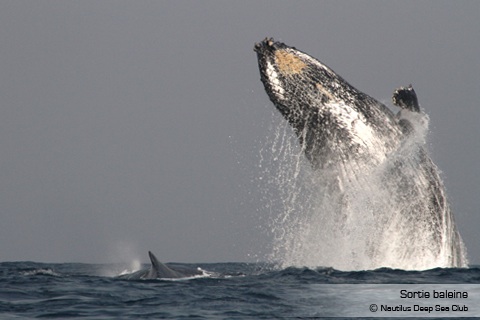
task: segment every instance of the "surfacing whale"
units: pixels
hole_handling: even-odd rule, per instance
[[[162,263],[157,259],[153,253],[149,251],[148,253],[150,258],[151,264],[150,268],[137,271],[133,273],[119,276],[118,278],[131,280],[150,279],[169,279],[186,278],[201,275],[204,273],[200,270],[190,269],[185,269],[175,268]]]
[[[267,37],[263,42],[255,44],[254,50],[257,54],[261,78],[269,98],[294,130],[303,152],[315,173],[319,175],[319,183],[336,215],[337,231],[334,237],[343,237],[348,240],[352,233],[358,234],[352,241],[358,240],[365,244],[364,252],[348,252],[354,261],[361,254],[370,258],[369,264],[360,264],[362,268],[387,266],[408,269],[424,269],[436,267],[467,267],[466,250],[454,222],[446,196],[445,190],[437,168],[424,148],[424,141],[416,141],[415,127],[428,121],[428,116],[420,110],[416,94],[411,86],[397,89],[393,96],[394,104],[403,109],[396,115],[382,103],[353,87],[322,62],[301,51]],[[353,225],[352,215],[359,215],[354,208],[360,201],[364,202],[365,219],[369,216],[370,222],[366,225]],[[365,228],[364,234],[357,232],[355,228]],[[296,245],[301,248],[311,244]],[[385,196],[378,196],[381,191]]]

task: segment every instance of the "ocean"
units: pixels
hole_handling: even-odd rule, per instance
[[[178,264],[183,267],[200,268],[206,272],[204,276],[185,279],[124,280],[115,276],[122,273],[123,265],[116,264],[48,263],[24,262],[1,262],[0,267],[0,319],[70,319],[74,318],[91,319],[262,319],[316,318],[343,316],[375,317],[379,315],[421,317],[480,316],[476,306],[480,304],[480,268],[440,268],[423,271],[407,271],[384,268],[370,271],[341,271],[330,268],[291,268],[280,269],[271,264],[261,263],[234,263]],[[468,298],[456,296],[452,299],[423,299],[418,294],[432,293],[441,292],[468,294]],[[433,309],[437,304],[451,309],[447,312]],[[399,295],[401,290],[412,299],[402,299]],[[379,307],[378,313],[371,310],[374,302]],[[423,309],[422,303],[432,306],[432,310]],[[405,313],[410,306],[414,311]]]

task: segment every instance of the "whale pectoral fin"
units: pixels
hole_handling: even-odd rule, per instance
[[[401,87],[395,90],[392,97],[392,100],[395,105],[401,108],[414,112],[420,112],[420,109],[418,101],[417,96],[411,84],[407,87]]]

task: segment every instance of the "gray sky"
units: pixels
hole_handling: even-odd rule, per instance
[[[258,195],[260,148],[271,132],[272,117],[281,122],[261,85],[253,45],[267,36],[272,36],[320,59],[356,87],[391,106],[390,97],[396,87],[412,83],[423,107],[431,117],[430,145],[434,160],[442,170],[458,226],[466,243],[472,263],[480,263],[478,199],[480,178],[477,167],[480,151],[480,111],[478,97],[480,78],[480,2],[473,1],[70,1],[0,1],[0,262],[13,260],[101,262],[120,261],[133,254],[146,261],[147,250],[152,250],[161,260],[193,262],[254,261],[268,250],[271,239],[261,231],[262,215],[266,214]]]

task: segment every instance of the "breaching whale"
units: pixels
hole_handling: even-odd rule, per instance
[[[365,253],[372,260],[369,266],[423,269],[438,267],[467,267],[466,250],[456,226],[447,201],[445,189],[437,168],[428,155],[422,143],[416,143],[413,132],[416,121],[424,121],[427,116],[421,112],[415,92],[411,86],[398,88],[393,95],[393,103],[403,109],[396,115],[382,103],[353,87],[326,65],[308,54],[268,37],[253,47],[257,54],[261,80],[270,99],[294,130],[303,151],[314,172],[320,173],[320,182],[338,216],[338,234],[348,238],[348,232],[343,227],[351,217],[345,216],[352,211],[352,198],[360,196],[350,191],[364,188],[365,207],[375,222],[361,240],[366,244]],[[371,186],[369,176],[382,172],[377,184],[388,199],[365,196]],[[358,252],[352,252],[353,258]]]
[[[153,279],[162,278],[169,279],[184,278],[196,276],[204,274],[199,270],[174,268],[158,261],[158,260],[153,253],[149,251],[148,253],[150,258],[151,264],[150,268],[137,271],[133,273],[119,276],[119,278],[124,279],[132,280],[147,279]]]

